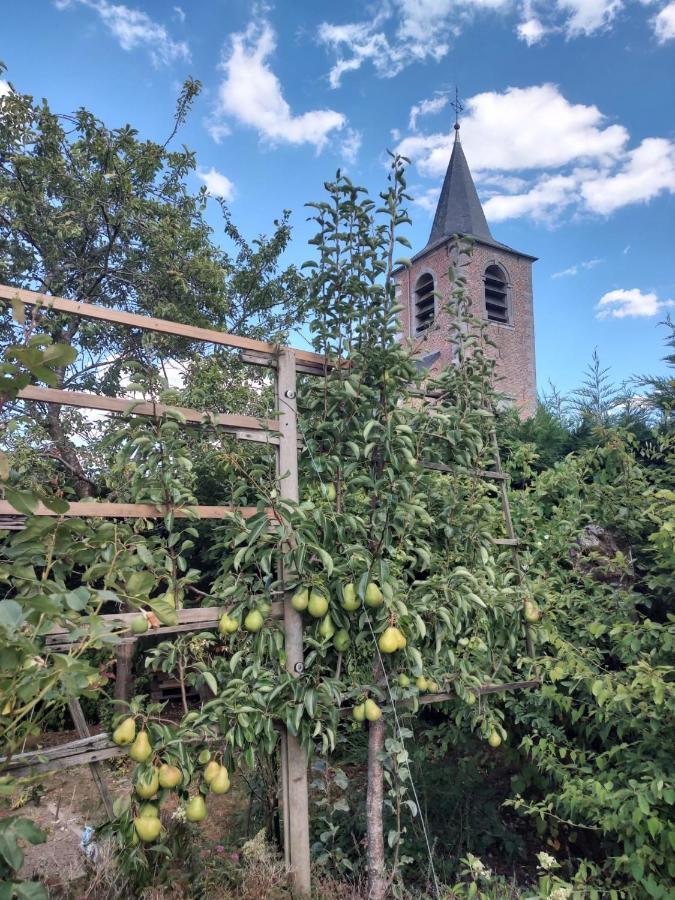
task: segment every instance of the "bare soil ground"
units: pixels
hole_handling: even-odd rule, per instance
[[[60,889],[84,875],[87,864],[81,846],[82,829],[87,825],[95,827],[105,822],[105,811],[89,768],[87,765],[46,775],[38,790],[28,788],[0,806],[0,819],[12,815],[25,815],[47,834],[47,842],[33,846],[24,846],[25,859],[21,877],[25,879],[38,878],[50,887]],[[214,845],[226,840],[232,829],[233,818],[246,815],[246,798],[234,779],[232,790],[223,796],[209,796],[208,805],[209,815],[199,832],[206,845]],[[132,789],[130,777],[135,764],[124,756],[102,763],[103,774],[112,798],[128,795]],[[42,736],[40,746],[53,746],[78,738],[75,731]],[[177,799],[173,798],[162,806],[162,815],[170,815],[177,804]]]

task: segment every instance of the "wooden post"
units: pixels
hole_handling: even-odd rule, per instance
[[[115,699],[127,703],[131,700],[133,689],[133,662],[135,650],[135,640],[122,639],[117,647],[116,660],[116,677],[114,695]],[[117,709],[121,709],[120,705]]]
[[[285,745],[282,754],[282,796],[284,801],[285,855],[290,867],[293,890],[296,896],[309,897],[311,885],[310,866],[308,790],[307,758],[296,737],[284,731],[282,739]],[[280,436],[278,454],[278,470],[280,495],[282,499],[298,502],[299,498],[297,444],[297,412],[295,355],[290,349],[280,351],[277,368],[277,407],[279,414],[278,428]],[[292,608],[291,595],[288,591],[284,596],[284,620],[286,663],[287,669],[295,678],[303,674],[303,648],[302,615]],[[289,574],[282,570],[282,578]]]
[[[105,782],[100,762],[95,761],[90,763],[90,770],[95,782],[109,819],[114,819],[114,814],[112,801]],[[79,700],[76,697],[68,701],[68,707],[76,729],[80,738],[88,738],[90,734]]]

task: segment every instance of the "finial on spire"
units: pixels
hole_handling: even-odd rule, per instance
[[[455,122],[454,126],[455,132],[455,139],[459,141],[459,132],[460,128],[459,117],[460,113],[464,110],[464,106],[459,97],[458,85],[455,88],[455,100],[450,103],[455,112]]]

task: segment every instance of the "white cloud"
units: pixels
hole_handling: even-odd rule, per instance
[[[499,15],[529,47],[537,44],[547,35],[562,34],[569,39],[596,35],[613,27],[629,0],[385,0],[372,18],[338,24],[326,21],[319,26],[318,39],[335,57],[329,73],[329,83],[336,89],[346,74],[358,70],[368,62],[380,78],[396,77],[405,67],[417,62],[438,62],[446,56],[454,40],[479,17],[494,19]],[[671,0],[652,20],[657,39],[663,42],[675,37],[675,0]],[[644,9],[656,0],[639,0]]]
[[[593,259],[587,260],[573,265],[566,269],[555,273],[550,276],[554,279],[570,276],[576,276],[580,271],[592,269],[604,261],[598,257]]]
[[[340,145],[340,152],[345,162],[352,165],[356,161],[362,142],[362,134],[354,129],[348,128],[345,136]]]
[[[670,2],[651,20],[655,35],[659,43],[664,43],[675,38],[675,2]]]
[[[655,293],[644,293],[636,288],[631,289],[616,289],[604,294],[596,306],[596,318],[601,319],[610,318],[643,317],[652,317],[675,305],[675,301],[671,300],[660,301]]]
[[[508,88],[504,93],[490,92],[466,100],[466,113],[462,120],[462,143],[482,197],[488,221],[496,222],[525,216],[552,224],[567,213],[581,212],[604,215],[630,204],[647,202],[665,192],[675,193],[675,142],[664,138],[647,138],[637,147],[628,150],[630,135],[621,124],[611,124],[595,105],[571,104],[554,84],[545,84],[522,88]],[[445,173],[454,140],[453,128],[445,132],[409,134],[398,143],[397,151],[412,159],[421,175],[431,177],[438,183]],[[503,140],[494,140],[494,134],[509,136]]]
[[[628,153],[626,162],[618,171],[603,173],[584,181],[581,190],[588,208],[594,212],[608,214],[623,206],[634,203],[647,202],[663,192],[675,193],[675,142],[661,138],[650,138],[642,141],[638,147]]]
[[[191,58],[187,42],[173,40],[164,26],[156,22],[143,11],[131,8],[125,5],[112,3],[107,0],[55,0],[57,9],[61,10],[77,5],[84,6],[96,12],[102,21],[124,50],[128,51],[139,48],[147,49],[154,66],[167,65],[180,60],[187,61]]]
[[[11,92],[11,89],[8,82],[6,80],[0,79],[0,97],[7,95]]]
[[[578,182],[576,175],[567,175],[558,174],[542,176],[528,191],[518,194],[492,196],[483,205],[485,214],[489,222],[499,222],[504,220],[528,216],[538,221],[553,222],[565,209],[574,204]]]
[[[436,187],[423,190],[414,191],[414,198],[413,202],[427,212],[431,214],[435,213],[440,193],[440,187]]]
[[[174,6],[173,9],[176,18],[181,24],[185,22],[186,18],[186,14],[182,7],[178,6]]]
[[[520,22],[517,27],[517,34],[519,38],[525,42],[528,46],[532,46],[541,41],[549,31],[538,18],[533,16]]]
[[[623,7],[623,0],[557,0],[557,5],[562,11],[570,13],[564,23],[565,30],[569,36],[588,35],[610,25],[616,15]]]
[[[504,93],[490,92],[479,94],[466,101],[466,111],[462,119],[462,141],[474,173],[484,169],[504,171],[533,169],[560,166],[576,160],[602,159],[611,160],[619,155],[628,139],[628,132],[620,125],[605,125],[605,117],[594,105],[571,104],[552,83],[524,88],[508,88]],[[399,151],[414,160],[423,174],[439,178],[446,170],[454,139],[454,132],[452,128],[446,133],[437,133],[424,136],[411,136],[400,142]],[[508,140],[495,140],[495,134],[508,136]]]
[[[223,118],[230,118],[257,130],[260,136],[272,142],[283,142],[293,144],[311,143],[319,152],[325,144],[331,132],[342,129],[346,123],[345,115],[331,109],[320,109],[294,115],[283,95],[281,83],[269,66],[268,59],[276,47],[275,34],[267,21],[258,24],[251,23],[245,31],[231,35],[229,47],[221,64],[225,76],[218,89],[218,102],[215,121],[208,127],[213,137],[218,140],[223,134]]]
[[[452,39],[479,13],[506,10],[513,6],[513,0],[393,0],[382,5],[375,17],[365,21],[336,24],[325,22],[319,25],[318,40],[335,54],[336,61],[329,73],[329,81],[332,87],[338,87],[346,73],[358,70],[366,62],[370,61],[379,77],[393,77],[413,62],[439,61],[448,53]]]
[[[449,101],[447,94],[439,94],[432,98],[422,100],[418,104],[414,104],[410,109],[409,124],[409,128],[414,131],[417,129],[417,120],[419,116],[436,114],[446,107]]]
[[[228,177],[211,167],[208,171],[200,169],[197,170],[197,176],[205,185],[208,192],[211,196],[217,197],[226,200],[231,200],[234,196],[235,191],[233,182]]]

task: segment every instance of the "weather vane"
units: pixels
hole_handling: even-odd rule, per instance
[[[464,104],[460,101],[458,88],[456,85],[455,90],[455,100],[450,103],[455,112],[455,123],[454,127],[457,132],[460,128],[459,121],[459,117],[460,113],[464,110]]]

